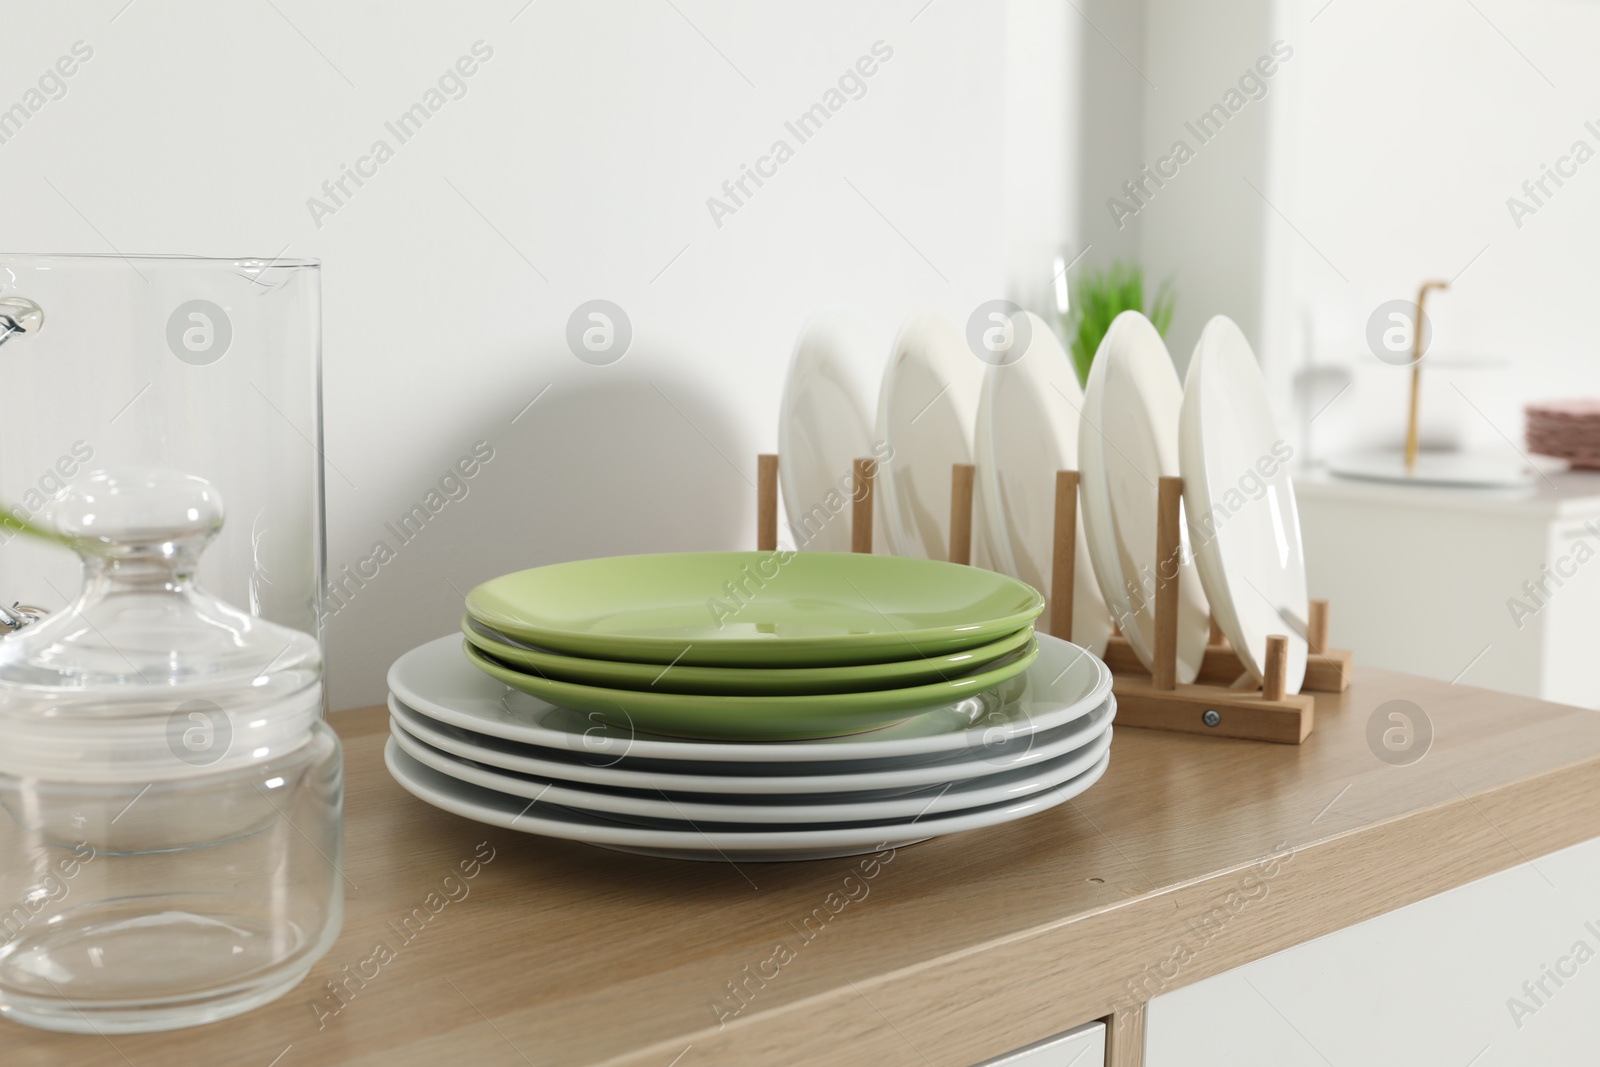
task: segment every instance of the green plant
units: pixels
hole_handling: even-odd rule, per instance
[[[19,533],[37,539],[57,544],[67,548],[76,550],[82,547],[78,539],[56,530],[17,517],[13,512],[0,508],[0,533],[10,535]]]
[[[1139,266],[1116,262],[1106,271],[1084,270],[1072,287],[1070,309],[1063,315],[1062,328],[1071,341],[1071,354],[1080,383],[1086,383],[1093,360],[1101,342],[1115,317],[1123,311],[1132,310],[1146,314],[1158,331],[1164,336],[1170,324],[1175,300],[1170,280],[1163,281],[1146,311],[1143,270]]]

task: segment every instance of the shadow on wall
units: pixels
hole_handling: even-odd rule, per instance
[[[460,454],[439,455],[435,471],[417,471],[410,497],[384,506],[390,519],[343,546],[330,545],[328,567],[335,589],[328,602],[329,706],[336,709],[377,703],[385,697],[384,678],[390,663],[407,649],[457,628],[464,594],[479,582],[506,572],[565,560],[631,553],[744,548],[753,545],[754,448],[737,439],[728,415],[707,405],[706,393],[677,378],[624,379],[612,371],[583,375],[597,380],[556,382],[512,423],[502,410],[459,420]],[[437,512],[423,522],[416,509],[433,489]]]

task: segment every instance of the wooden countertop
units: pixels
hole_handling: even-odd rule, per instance
[[[1105,779],[1076,801],[1016,823],[904,848],[867,874],[860,859],[734,866],[641,858],[477,825],[429,807],[399,789],[381,765],[386,716],[379,707],[332,716],[347,748],[346,913],[341,939],[298,989],[271,1005],[227,1022],[172,1034],[89,1037],[54,1035],[0,1022],[0,1062],[9,1067],[97,1067],[505,1064],[578,1065],[921,1064],[962,1067],[1117,1011],[1117,1063],[1137,1063],[1141,1000],[1600,834],[1600,717],[1592,712],[1367,669],[1345,695],[1317,695],[1316,733],[1300,747],[1121,729]],[[1428,755],[1408,767],[1384,764],[1368,746],[1368,721],[1382,702],[1415,701],[1436,733]],[[492,856],[413,937],[403,944],[394,928],[475,857]],[[397,950],[339,1009],[324,984],[367,965],[380,941]],[[735,1017],[727,983],[744,981],[751,992]]]

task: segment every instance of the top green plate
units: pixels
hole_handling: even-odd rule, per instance
[[[979,568],[928,560],[864,554],[778,551],[685,553],[615,557],[556,564],[506,575],[478,585],[466,597],[466,611],[477,621],[515,639],[569,655],[652,663],[718,666],[823,666],[868,663],[947,654],[991,642],[1032,622],[1044,607],[1041,595],[1025,583]]]
[[[970,672],[1026,646],[1035,636],[1031,625],[998,640],[955,653],[876,663],[819,667],[719,667],[670,665],[567,656],[515,642],[464,615],[461,626],[465,638],[490,658],[513,668],[545,678],[607,688],[707,695],[794,695],[857,692],[926,684]]]

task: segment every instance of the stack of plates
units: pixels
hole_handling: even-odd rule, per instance
[[[1526,405],[1526,435],[1530,452],[1567,459],[1576,469],[1600,469],[1600,400],[1565,400]]]
[[[507,685],[565,708],[592,713],[613,727],[714,740],[803,740],[873,729],[1001,685],[1021,674],[1037,654],[1030,625],[1043,606],[1037,591],[992,572],[927,560],[832,553],[712,552],[619,557],[564,563],[506,575],[478,586],[467,596],[466,655],[473,665]]]
[[[391,669],[389,769],[408,791],[440,808],[490,824],[647,854],[706,859],[801,859],[860,853],[1009,821],[1064,802],[1090,786],[1106,768],[1113,712],[1109,673],[1098,659],[1075,645],[1031,632],[1041,601],[1033,589],[993,572],[923,560],[843,554],[704,553],[582,561],[504,576],[472,591],[463,630],[406,653]]]

